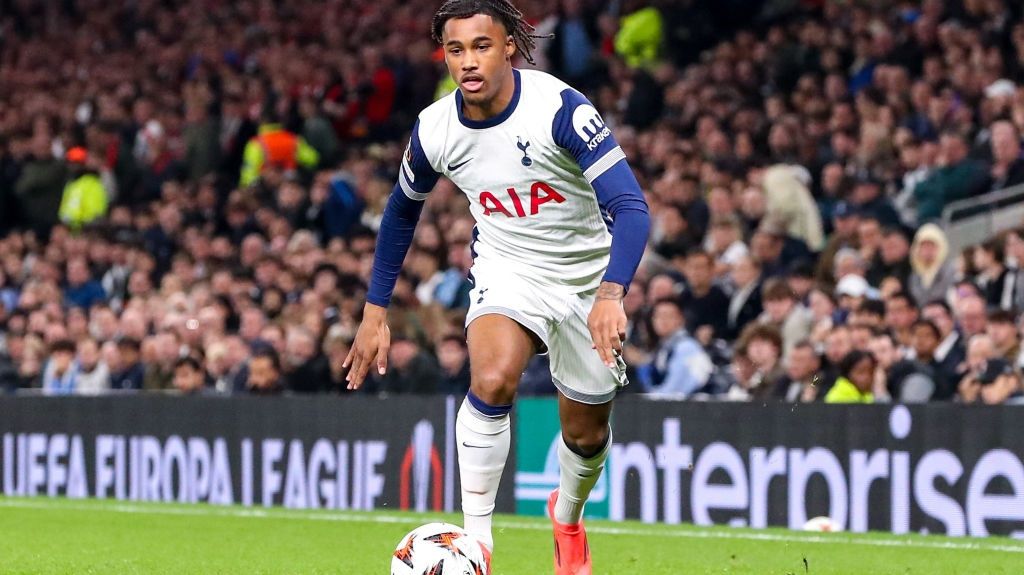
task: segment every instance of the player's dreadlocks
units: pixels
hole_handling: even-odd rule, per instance
[[[488,15],[500,21],[511,36],[517,49],[529,63],[535,64],[531,51],[536,47],[535,39],[553,37],[553,35],[533,35],[534,27],[525,21],[521,12],[508,0],[446,0],[433,17],[432,26],[432,35],[435,41],[441,44],[443,28],[448,19],[458,19],[467,18],[479,14]]]

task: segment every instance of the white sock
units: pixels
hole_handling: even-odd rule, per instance
[[[557,449],[560,468],[560,474],[559,493],[554,508],[555,520],[564,525],[574,525],[580,522],[586,500],[601,474],[612,443],[611,430],[609,427],[606,444],[599,453],[589,458],[584,458],[569,449],[564,440],[560,441]]]
[[[493,538],[491,530],[492,517],[500,480],[510,448],[510,418],[508,414],[496,417],[487,416],[471,406],[466,399],[460,408],[456,422],[456,436],[461,484],[462,505],[466,531],[483,541],[489,548],[493,548]]]

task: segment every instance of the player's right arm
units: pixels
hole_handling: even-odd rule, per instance
[[[419,122],[413,128],[409,145],[404,155],[396,184],[386,206],[378,235],[371,280],[361,323],[343,367],[350,369],[346,378],[350,390],[358,389],[362,384],[370,367],[375,363],[379,375],[386,373],[388,352],[390,347],[390,333],[387,323],[387,311],[398,276],[411,243],[426,198],[440,176],[432,167],[421,146],[418,133]]]

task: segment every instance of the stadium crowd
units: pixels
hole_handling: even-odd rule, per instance
[[[1024,183],[1024,25],[1020,5],[1008,0],[825,2],[526,0],[519,5],[541,34],[535,62],[588,94],[613,130],[647,195],[654,225],[648,253],[623,303],[630,319],[625,352],[633,383],[625,391],[694,398],[794,402],[953,401],[994,404],[1019,400],[1024,299],[1024,227],[955,254],[936,218],[954,201]],[[428,32],[430,11],[399,0],[207,1],[0,0],[0,389],[63,394],[141,390],[204,394],[342,392],[344,359],[358,324],[381,214],[417,111],[453,88]],[[368,383],[367,393],[462,393],[470,381],[462,326],[468,299],[473,224],[464,195],[443,178],[430,196],[390,312],[393,337],[389,373]],[[553,393],[543,356],[524,373],[523,393]]]

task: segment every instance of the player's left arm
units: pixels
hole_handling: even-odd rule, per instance
[[[394,187],[384,212],[378,235],[370,284],[366,297],[363,318],[343,367],[352,366],[347,377],[348,389],[356,389],[361,386],[371,363],[376,362],[378,374],[384,375],[387,367],[387,355],[390,344],[390,332],[387,325],[387,310],[405,258],[414,238],[414,233],[426,199],[440,176],[434,171],[419,140],[419,121],[415,125]]]
[[[570,152],[595,190],[599,203],[613,222],[610,261],[597,293],[588,321],[595,348],[606,365],[614,367],[617,354],[621,353],[627,321],[622,305],[622,300],[643,255],[650,227],[649,211],[640,186],[628,164],[624,153],[592,104],[580,93],[570,88],[562,92],[562,106],[556,114],[553,125],[553,135],[557,144]]]

